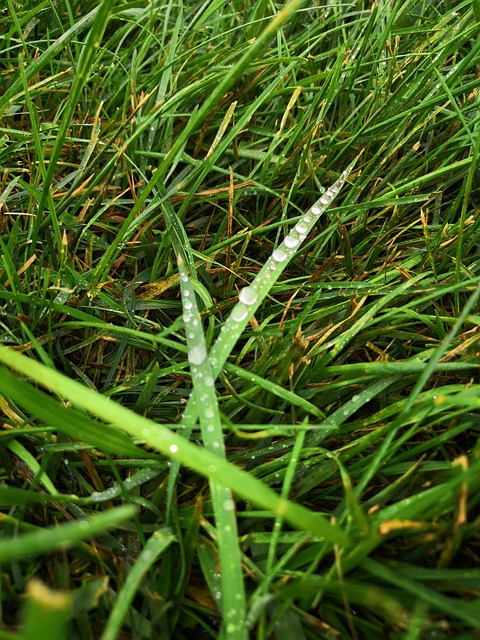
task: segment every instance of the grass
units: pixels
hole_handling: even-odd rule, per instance
[[[479,294],[480,3],[476,0],[288,3],[75,2],[8,2],[0,17],[2,52],[0,67],[0,406],[2,413],[0,481],[1,640],[171,638],[378,640],[469,639],[480,635],[479,552]]]

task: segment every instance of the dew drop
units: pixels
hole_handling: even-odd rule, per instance
[[[256,290],[252,287],[245,287],[240,290],[239,295],[239,301],[246,305],[253,305],[257,301],[258,295]]]
[[[206,418],[213,418],[215,414],[214,410],[210,407],[207,407],[205,410],[204,414]]]
[[[207,356],[207,352],[204,344],[198,344],[191,349],[188,354],[188,359],[191,364],[197,365],[201,365],[205,360]]]
[[[321,208],[315,205],[316,206],[313,206],[311,210],[312,214],[316,216],[320,215],[322,211]]]
[[[215,473],[217,470],[217,469],[216,465],[212,464],[211,464],[207,466],[207,471],[211,473]]]
[[[232,311],[230,317],[236,322],[240,322],[244,320],[247,316],[248,314],[248,310],[247,306],[243,303],[240,303],[235,306]]]
[[[233,511],[234,509],[234,501],[230,498],[228,499],[226,499],[223,504],[224,509],[228,511]]]
[[[300,244],[300,239],[297,237],[292,235],[288,235],[284,240],[285,244],[288,248],[294,248]]]
[[[191,310],[193,305],[191,301],[187,300],[189,301],[185,301],[184,306],[185,309],[187,310]]]
[[[323,205],[327,205],[329,204],[329,200],[325,195],[319,198],[320,202]]]
[[[178,446],[174,444],[172,444],[171,446],[170,444],[169,451],[172,453],[176,453],[178,450]]]
[[[308,229],[308,227],[300,222],[295,226],[295,231],[300,234],[304,234]]]
[[[276,248],[272,255],[274,261],[279,262],[279,263],[284,261],[288,258],[288,254],[283,250],[280,248]]]
[[[141,433],[142,433],[143,436],[147,438],[148,437],[150,436],[150,429],[146,428],[143,428]]]

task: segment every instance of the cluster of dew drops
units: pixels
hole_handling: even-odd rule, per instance
[[[312,226],[313,221],[323,212],[340,190],[351,169],[344,171],[338,181],[328,189],[310,209],[304,214],[284,240],[273,252],[261,276],[257,276],[256,281],[252,285],[242,288],[239,293],[239,301],[232,311],[230,317],[233,322],[239,323],[245,320],[249,313],[249,308],[258,302],[258,289],[263,285],[263,277],[267,282],[274,273],[278,276],[282,265],[292,257],[296,250],[305,239]]]

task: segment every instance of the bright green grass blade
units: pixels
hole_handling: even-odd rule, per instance
[[[472,0],[472,5],[474,17],[477,24],[480,24],[480,0]]]
[[[62,424],[62,431],[71,437],[92,444],[102,450],[119,455],[130,455],[136,458],[148,458],[153,455],[134,445],[129,438],[122,433],[107,424],[100,425],[87,416],[72,411],[58,403],[45,402],[44,394],[24,381],[16,378],[4,368],[0,373],[2,392],[13,398],[18,397],[22,399],[22,405],[46,423]]]
[[[0,346],[0,361],[35,380],[50,390],[68,399],[75,405],[81,407],[125,432],[144,441],[148,444],[201,474],[224,484],[237,493],[246,497],[253,502],[282,516],[294,526],[316,534],[338,544],[344,545],[349,544],[349,537],[339,527],[329,524],[325,518],[301,506],[282,499],[262,482],[218,456],[206,450],[199,448],[165,427],[143,417],[71,379],[4,346]],[[4,392],[8,385],[8,395],[13,396],[20,406],[28,402],[28,394],[17,391],[9,376],[9,372],[3,369],[0,373],[0,392]],[[43,406],[51,409],[57,406],[57,402],[37,390],[37,399]],[[53,410],[51,423],[62,431],[64,427],[63,417],[60,421]],[[33,416],[37,414],[34,402],[31,409]]]
[[[21,459],[22,461],[31,471],[36,480],[46,488],[49,491],[51,495],[57,495],[58,491],[49,477],[34,457],[21,443],[14,439],[6,442],[6,447],[13,453]]]
[[[64,640],[67,636],[67,627],[72,607],[72,598],[68,593],[60,592],[55,592],[36,580],[32,580],[28,585],[23,614],[23,627],[19,636],[19,640],[37,640],[42,637],[51,640]]]
[[[59,525],[54,528],[49,528],[19,535],[11,538],[0,540],[0,562],[6,562],[21,559],[26,557],[49,553],[74,546],[83,540],[87,540],[112,528],[118,527],[122,523],[134,516],[137,509],[131,505],[125,505],[95,515],[83,520]]]
[[[257,309],[290,260],[297,251],[310,231],[338,193],[350,174],[358,159],[357,157],[342,174],[338,180],[320,197],[306,214],[305,213],[285,239],[277,248],[249,287],[245,287],[240,293],[239,300],[222,328],[221,333],[210,352],[208,357],[213,379],[217,377],[240,336]],[[182,425],[186,436],[191,433],[197,418],[197,406],[194,396],[188,400],[187,406],[182,416]],[[170,473],[169,486],[172,488],[175,485],[179,470],[179,465],[174,465]],[[312,413],[312,405],[308,402],[308,410]],[[313,413],[318,415],[318,411],[313,407]],[[171,500],[174,494],[170,489]]]
[[[149,539],[132,567],[128,572],[126,580],[118,594],[115,604],[109,617],[105,628],[101,636],[101,640],[115,640],[119,634],[123,620],[127,617],[136,592],[144,576],[175,539],[169,529],[158,529]]]
[[[210,480],[210,484],[215,515],[217,539],[220,559],[220,568],[222,599],[223,637],[230,640],[247,640],[245,596],[242,571],[242,556],[239,543],[234,501],[231,490],[216,480]],[[178,261],[181,284],[184,323],[187,337],[188,355],[192,376],[194,398],[199,411],[203,443],[206,449],[226,459],[222,428],[213,375],[208,357],[206,344],[194,291],[180,255]]]
[[[297,252],[310,231],[341,189],[354,167],[358,159],[357,157],[340,176],[336,182],[324,193],[300,219],[295,226],[276,249],[257,275],[251,285],[243,288],[239,295],[239,301],[232,310],[224,325],[220,334],[208,355],[214,378],[218,376],[223,366],[242,333],[272,287],[292,258]],[[196,410],[190,400],[181,422],[196,420]]]

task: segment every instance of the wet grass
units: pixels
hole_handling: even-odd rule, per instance
[[[8,2],[0,18],[2,57],[0,64],[0,408],[2,412],[0,505],[1,639],[163,638],[416,640],[478,637],[480,627],[479,512],[480,467],[479,296],[480,3],[427,1],[288,3],[75,2]]]

